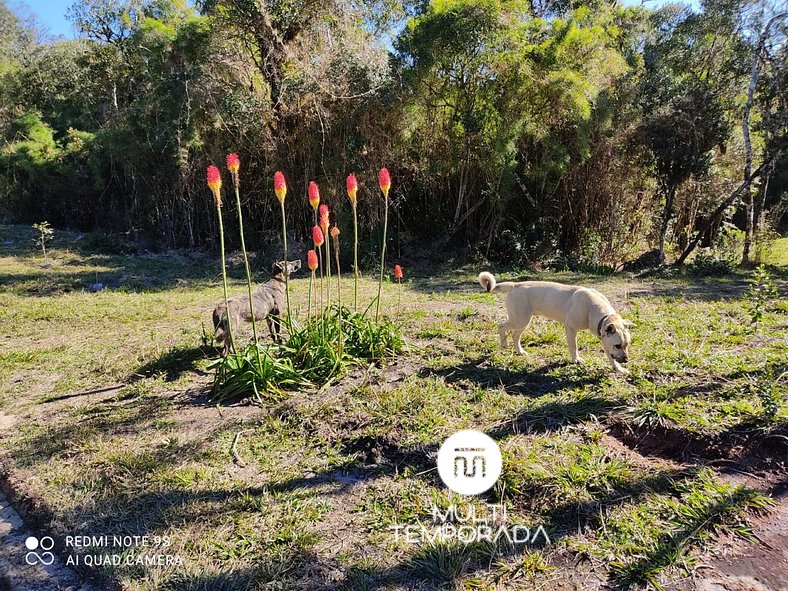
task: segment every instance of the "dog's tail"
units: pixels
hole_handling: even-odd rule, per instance
[[[478,278],[480,284],[487,292],[500,293],[505,293],[510,291],[517,285],[513,282],[505,282],[497,283],[495,278],[490,272],[481,272]]]

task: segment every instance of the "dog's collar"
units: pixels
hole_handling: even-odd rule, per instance
[[[610,317],[614,315],[612,312],[611,314],[607,314],[601,318],[597,326],[597,331],[596,331],[599,337],[602,338],[602,328],[605,321]]]
[[[272,275],[271,278],[272,280],[277,281],[281,283],[285,283],[285,280],[281,278],[277,275],[276,276]]]

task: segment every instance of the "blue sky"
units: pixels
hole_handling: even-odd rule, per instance
[[[67,10],[76,0],[28,0],[18,1],[11,0],[10,5],[16,9],[16,5],[21,6],[23,13],[25,7],[36,16],[39,21],[46,27],[51,35],[55,36],[74,37],[74,33],[69,22],[65,19],[65,14]]]

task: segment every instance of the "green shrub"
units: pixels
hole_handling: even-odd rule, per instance
[[[749,311],[753,327],[757,328],[761,321],[766,307],[770,302],[778,297],[778,292],[765,266],[761,265],[754,270],[748,290],[743,297],[749,304]]]
[[[281,398],[286,391],[322,387],[341,375],[352,366],[378,362],[401,353],[406,345],[398,325],[386,318],[376,321],[365,314],[352,311],[344,307],[333,306],[320,315],[313,316],[301,327],[295,320],[289,328],[290,335],[286,342],[260,346],[260,363],[253,344],[216,361],[209,367],[216,371],[210,399],[217,403],[251,394],[256,401]]]
[[[726,275],[732,273],[735,269],[735,265],[731,260],[724,258],[720,258],[711,253],[702,253],[697,255],[687,267],[687,271],[692,275],[698,277]]]

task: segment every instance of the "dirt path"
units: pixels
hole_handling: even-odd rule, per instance
[[[32,540],[37,540],[25,526],[21,518],[8,501],[7,497],[0,492],[0,591],[96,591],[93,586],[80,581],[78,576],[58,558],[40,547],[30,550],[28,546],[35,546]],[[41,543],[48,548],[48,538],[42,538]],[[42,564],[51,560],[50,565]]]
[[[788,591],[788,479],[776,487],[773,497],[778,504],[768,515],[754,521],[752,525],[753,539],[749,541],[741,538],[734,539],[730,538],[720,540],[716,545],[718,549],[712,554],[703,556],[691,576],[665,586],[666,591]]]

